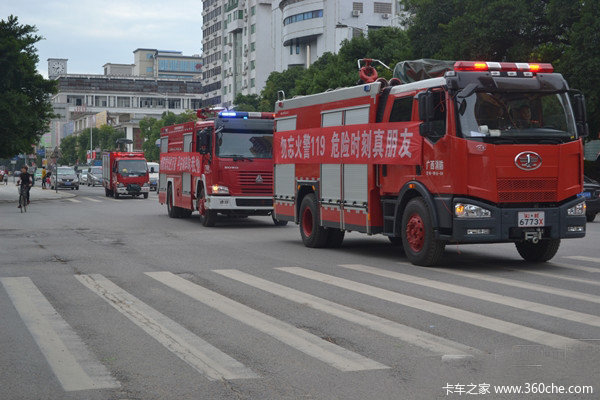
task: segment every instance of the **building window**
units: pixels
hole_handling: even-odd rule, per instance
[[[255,69],[255,62],[256,61],[252,60],[250,62],[250,69],[253,70]]]
[[[382,13],[391,14],[392,6],[391,8],[392,4],[391,3],[379,2],[374,2],[374,13]]]
[[[293,55],[293,44],[290,44],[289,49],[290,47],[290,55]]]
[[[323,10],[321,9],[322,10],[317,10],[296,14],[288,17],[284,19],[284,25],[288,25],[289,24],[298,22],[315,18],[322,18],[323,16]]]
[[[244,17],[244,10],[239,10],[238,13],[237,18],[239,19],[243,19]]]
[[[363,13],[363,3],[361,2],[353,2],[353,11],[360,11],[358,12]]]
[[[151,53],[146,53],[146,59],[151,59],[153,58],[153,54]]]
[[[250,13],[252,16],[255,15],[256,11],[256,6],[252,6],[250,10]]]
[[[250,81],[250,87],[254,88],[255,86],[255,78],[251,78]]]
[[[153,67],[146,67],[146,72],[148,73],[152,73],[153,71]]]
[[[296,41],[296,54],[300,54],[300,43],[298,38]]]
[[[253,52],[255,51],[255,42],[252,42],[250,45],[250,51]]]
[[[250,28],[250,33],[253,34],[255,33],[256,29],[256,25],[254,24],[252,24]]]

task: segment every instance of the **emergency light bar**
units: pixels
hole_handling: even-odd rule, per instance
[[[494,71],[517,72],[544,73],[553,73],[555,68],[549,63],[522,63],[500,62],[469,61],[468,61],[457,61],[454,65],[454,71]]]
[[[266,112],[254,112],[232,111],[222,111],[217,115],[221,118],[226,118],[259,119],[274,119],[274,114]]]

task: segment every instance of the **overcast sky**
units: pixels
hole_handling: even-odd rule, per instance
[[[11,14],[17,16],[20,24],[35,25],[38,30],[37,34],[46,38],[36,44],[39,58],[38,71],[47,78],[47,58],[68,58],[68,73],[95,74],[103,74],[102,66],[108,62],[113,63],[133,64],[133,51],[138,48],[146,48],[182,51],[184,55],[201,54],[202,26],[202,0],[118,0],[0,0],[0,19],[5,20]]]

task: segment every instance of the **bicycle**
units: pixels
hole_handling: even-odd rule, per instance
[[[26,186],[21,185],[19,189],[19,208],[21,212],[21,213],[26,212],[27,212],[27,203],[28,205],[27,198],[27,193],[29,188]]]

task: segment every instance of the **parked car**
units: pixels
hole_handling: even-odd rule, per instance
[[[87,173],[87,177],[86,182],[87,186],[91,186],[102,185],[102,166],[93,166],[88,168]]]
[[[148,162],[147,164],[149,172],[150,191],[151,190],[157,190],[157,186],[159,177],[159,163],[153,162]]]
[[[80,167],[77,172],[78,172],[79,181],[80,183],[84,183],[87,182],[88,167]]]
[[[584,175],[584,191],[582,194],[586,201],[586,217],[588,222],[592,222],[600,211],[600,184],[596,181]]]
[[[51,189],[61,188],[74,189],[79,190],[79,182],[76,171],[73,167],[65,166],[61,166],[57,168],[57,172],[51,175]]]
[[[39,180],[41,180],[42,176],[42,169],[40,168],[38,168],[35,173],[34,177],[36,181]]]

